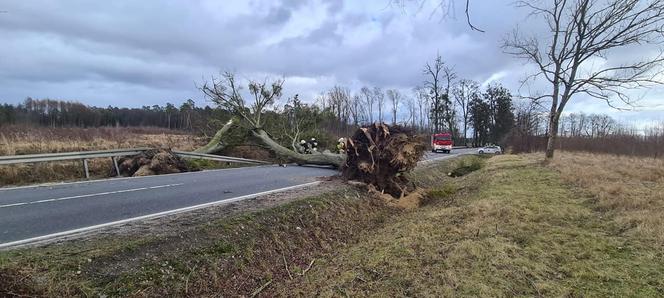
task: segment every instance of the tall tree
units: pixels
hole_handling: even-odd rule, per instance
[[[423,72],[426,77],[424,83],[424,87],[428,91],[431,102],[431,119],[434,131],[441,131],[445,126],[452,131],[453,112],[451,108],[451,103],[449,95],[452,82],[456,77],[452,69],[446,66],[441,57],[438,53],[433,63],[426,62]]]
[[[605,101],[610,106],[615,107],[615,99],[630,106],[634,103],[629,94],[629,90],[663,83],[656,78],[661,72],[661,67],[664,57],[661,53],[654,55],[646,52],[648,44],[664,43],[664,1],[658,0],[551,0],[549,5],[538,6],[536,1],[520,1],[519,5],[530,10],[533,15],[541,17],[548,27],[549,33],[546,38],[526,37],[515,31],[512,37],[505,40],[503,46],[505,50],[515,56],[533,63],[538,70],[529,79],[544,79],[549,85],[549,91],[541,95],[533,96],[533,100],[539,101],[546,100],[550,103],[548,122],[548,139],[545,157],[550,160],[553,156],[560,118],[568,102],[577,95],[584,95]],[[607,58],[628,49],[642,53],[635,61],[617,64]]]
[[[419,125],[420,129],[424,130],[428,130],[429,128],[430,115],[429,111],[430,107],[429,97],[425,88],[417,86],[412,90],[415,94],[414,98],[417,104],[419,114],[418,115],[419,121]]]
[[[167,102],[165,110],[169,129],[174,128],[172,125],[172,119],[177,111],[177,108],[172,104]]]
[[[375,98],[375,96],[371,89],[365,86],[361,88],[361,93],[364,100],[364,105],[366,113],[368,117],[369,122],[372,123],[374,122],[373,116],[374,110],[373,110]]]
[[[366,122],[365,115],[365,110],[363,106],[363,102],[359,94],[356,94],[351,97],[349,106],[349,110],[352,117],[354,126],[357,127],[360,123],[365,122]]]
[[[473,140],[475,146],[480,146],[484,145],[489,142],[490,129],[491,123],[491,110],[489,104],[483,100],[479,97],[474,97],[469,104],[469,112],[470,118],[473,128]]]
[[[469,111],[469,107],[470,103],[474,98],[479,97],[479,84],[473,80],[462,79],[456,85],[453,91],[455,101],[461,112],[461,117],[463,128],[463,136],[464,142],[467,137],[467,130],[470,119]]]
[[[514,117],[511,92],[505,88],[499,85],[491,86],[490,84],[484,94],[484,97],[490,108],[490,140],[494,143],[501,143],[503,139],[510,131],[514,125]]]
[[[381,88],[377,87],[374,87],[373,91],[374,99],[377,105],[379,122],[382,123],[384,122],[383,115],[384,102],[385,98],[384,94]]]
[[[401,95],[399,91],[395,89],[391,89],[387,90],[387,95],[392,105],[392,123],[393,125],[397,124],[397,114],[401,98]]]

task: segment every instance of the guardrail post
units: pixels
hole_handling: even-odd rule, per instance
[[[90,178],[89,173],[89,169],[87,159],[83,159],[84,168],[85,174],[86,179],[89,179]]]
[[[113,164],[118,178],[119,177],[121,176],[118,164],[117,159],[116,157],[111,157]]]

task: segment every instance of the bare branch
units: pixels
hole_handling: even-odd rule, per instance
[[[471,29],[476,31],[484,33],[485,31],[478,28],[471,24],[469,12],[469,1],[471,0],[466,0],[465,11],[465,12],[467,23]]]
[[[224,72],[221,79],[212,78],[209,82],[205,82],[203,86],[199,88],[203,93],[215,103],[237,115],[248,122],[254,128],[262,128],[262,121],[261,117],[264,110],[271,105],[281,96],[284,80],[279,79],[269,84],[264,80],[263,82],[249,81],[249,92],[253,97],[254,100],[251,106],[247,107],[244,99],[241,93],[241,87],[237,84],[234,73],[229,72]]]

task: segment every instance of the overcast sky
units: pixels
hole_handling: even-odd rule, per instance
[[[285,77],[286,96],[298,93],[303,100],[311,101],[318,94],[338,84],[357,90],[364,85],[409,90],[423,82],[422,67],[439,53],[448,64],[454,66],[460,77],[475,80],[485,85],[491,82],[500,82],[515,93],[528,70],[524,63],[503,53],[499,46],[502,38],[518,25],[523,30],[538,34],[538,19],[526,18],[526,12],[513,7],[512,0],[470,1],[473,23],[487,32],[470,31],[463,14],[465,1],[457,0],[446,18],[433,8],[438,2],[429,0],[421,9],[416,5],[397,7],[389,5],[389,0],[363,1],[226,1],[73,1],[2,0],[0,6],[0,102],[19,103],[27,97],[75,100],[89,105],[137,107],[171,102],[179,103],[191,97],[200,105],[207,104],[195,86],[224,70],[231,70],[246,78]],[[617,112],[596,99],[574,98],[567,111],[606,113],[624,121],[643,121],[664,120],[661,88],[642,93],[642,107],[637,111]],[[640,55],[632,52],[621,55]]]

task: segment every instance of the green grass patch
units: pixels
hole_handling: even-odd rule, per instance
[[[460,159],[456,165],[456,166],[448,175],[452,177],[460,177],[481,169],[485,165],[485,161],[486,157],[472,155],[468,157]]]

